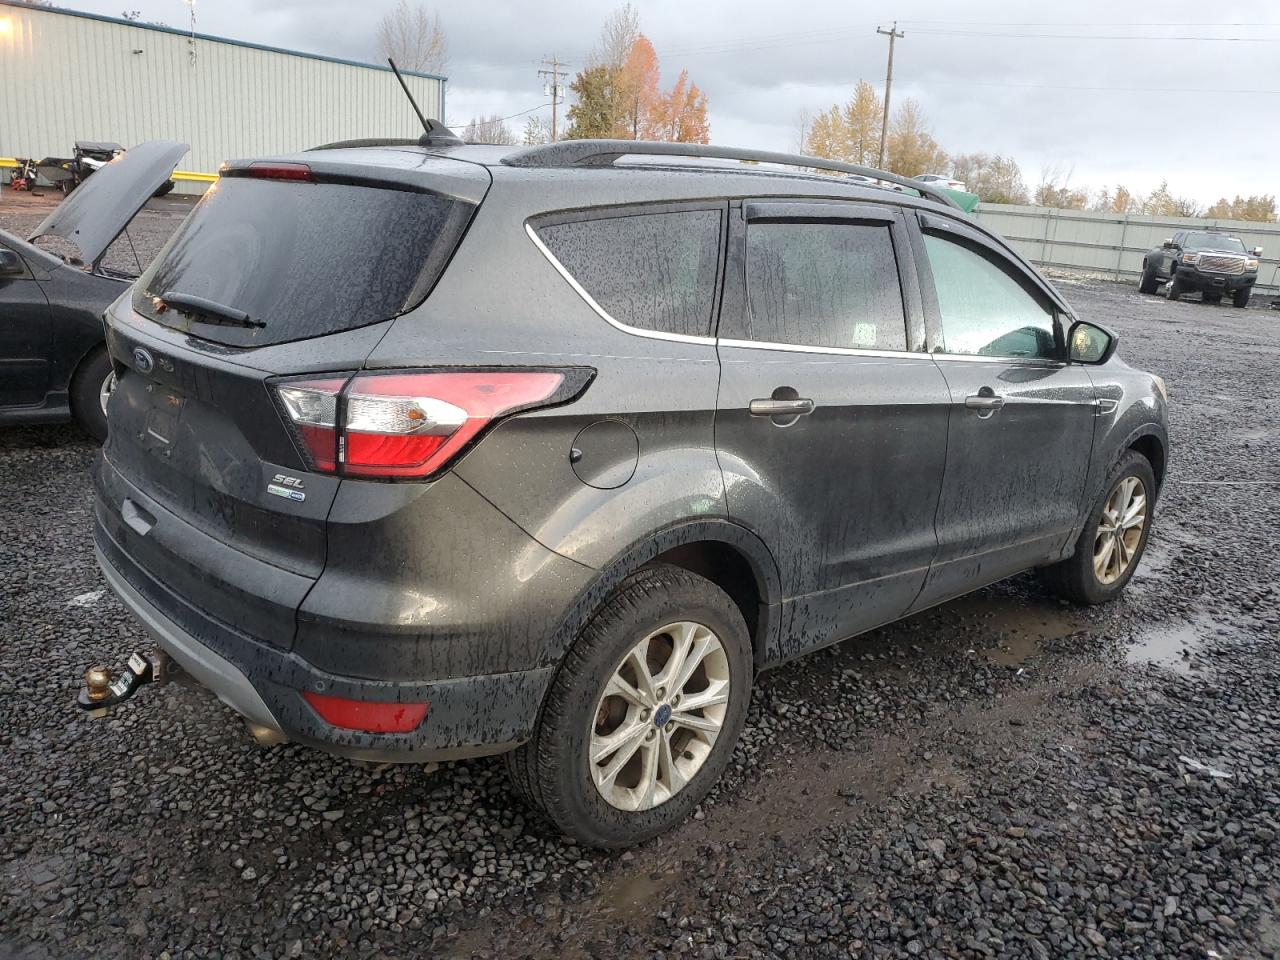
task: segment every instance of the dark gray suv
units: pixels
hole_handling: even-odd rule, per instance
[[[108,311],[108,340],[118,377],[97,477],[96,548],[107,581],[174,662],[246,718],[259,738],[296,740],[351,757],[409,762],[508,752],[516,788],[560,828],[591,845],[622,846],[654,835],[683,819],[724,769],[744,721],[755,673],[1032,567],[1069,600],[1098,604],[1121,592],[1143,553],[1166,463],[1165,384],[1114,357],[1115,336],[1078,319],[1054,289],[1007,245],[926,184],[812,158],[671,144],[583,141],[520,149],[468,146],[430,135],[420,143],[342,146],[230,166],[132,290]],[[873,176],[912,193],[853,182],[829,172]]]

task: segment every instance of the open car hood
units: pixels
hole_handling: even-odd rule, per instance
[[[104,253],[158,188],[169,179],[179,161],[189,149],[188,144],[156,140],[139,144],[100,168],[56,207],[29,237],[30,242],[48,235],[61,237],[76,244],[84,263],[95,268]]]

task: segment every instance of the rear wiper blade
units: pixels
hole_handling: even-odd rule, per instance
[[[199,315],[205,322],[254,328],[266,327],[265,321],[254,320],[245,312],[205,298],[169,290],[159,298],[160,303],[183,313]]]

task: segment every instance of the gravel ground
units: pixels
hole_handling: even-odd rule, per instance
[[[521,809],[495,759],[428,768],[357,766],[295,746],[255,748],[226,707],[188,686],[153,688],[103,721],[82,719],[71,706],[82,667],[101,658],[116,663],[147,640],[106,591],[91,556],[89,468],[96,449],[71,428],[0,430],[0,486],[6,506],[0,549],[0,953],[26,958],[427,956],[898,957],[1280,957],[1280,706],[1277,701],[1280,450],[1279,314],[1141,297],[1129,286],[1058,281],[1082,314],[1118,329],[1125,359],[1167,377],[1172,401],[1173,460],[1146,560],[1122,601],[1085,612],[1052,601],[1031,577],[1020,577],[799,661],[761,678],[740,748],[722,784],[685,826],[630,853],[600,854],[567,843]]]

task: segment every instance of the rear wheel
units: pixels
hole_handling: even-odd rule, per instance
[[[1251,288],[1244,288],[1233,293],[1233,306],[1237,308],[1246,308],[1249,302],[1251,293]]]
[[[1156,484],[1151,465],[1142,454],[1129,449],[1113,470],[1103,495],[1095,507],[1078,540],[1071,558],[1040,570],[1041,578],[1050,589],[1063,598],[1082,605],[1093,605],[1108,602],[1121,593],[1141,560],[1150,531]]]
[[[1153,267],[1146,263],[1144,264],[1138,287],[1141,294],[1155,294],[1159,285],[1159,280]]]
[[[73,376],[70,391],[70,399],[73,418],[88,433],[100,442],[106,439],[107,431],[106,406],[115,384],[115,374],[105,347],[99,347],[89,354],[80,364]]]
[[[741,613],[728,596],[711,582],[680,568],[662,565],[644,569],[624,582],[580,634],[555,679],[531,740],[508,757],[514,784],[564,832],[589,845],[603,848],[629,846],[664,832],[684,820],[720,776],[738,740],[749,702],[752,673],[750,640]]]

